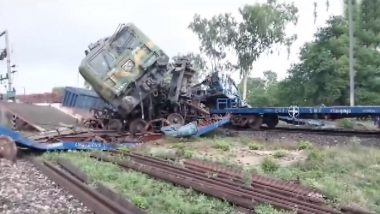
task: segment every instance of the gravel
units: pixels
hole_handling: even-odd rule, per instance
[[[31,214],[36,213],[40,214],[45,213],[73,213],[77,214],[86,213],[91,213],[82,203],[45,176],[32,166],[33,165],[25,160],[18,160],[16,164],[12,165],[9,161],[0,158],[0,213],[5,214]]]

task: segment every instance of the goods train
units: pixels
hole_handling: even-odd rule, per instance
[[[148,129],[159,130],[162,126],[175,124],[180,125],[201,119],[207,119],[214,115],[232,115],[230,119],[232,125],[257,129],[263,124],[273,129],[281,118],[300,119],[306,118],[321,119],[335,119],[347,117],[360,117],[365,116],[380,117],[380,106],[368,106],[348,107],[344,106],[328,107],[323,106],[317,107],[274,107],[252,108],[243,101],[235,84],[232,79],[218,72],[213,72],[198,84],[194,84],[193,78],[196,73],[189,59],[179,58],[171,63],[167,54],[161,49],[138,28],[133,23],[120,25],[114,34],[89,45],[86,55],[79,67],[79,72],[94,90],[109,106],[94,110],[94,118],[88,124],[95,127],[129,130],[133,133]]]

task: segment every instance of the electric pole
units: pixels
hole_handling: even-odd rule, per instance
[[[353,48],[354,44],[353,31],[354,31],[353,27],[352,0],[348,0],[348,5],[349,25],[349,67],[350,87],[350,106],[354,106],[355,104],[354,100],[355,96],[354,90],[354,75],[355,77],[354,69],[354,65]]]
[[[8,80],[8,85],[6,93],[3,98],[5,100],[11,99],[15,99],[15,91],[13,90],[12,83],[12,74],[16,72],[11,69],[15,67],[15,65],[11,65],[11,61],[9,39],[9,35],[7,31],[8,30],[6,30],[1,33],[0,32],[0,37],[4,35],[5,37],[5,52],[7,68],[7,73],[5,77],[4,78],[1,74],[0,77],[0,81],[4,80]]]

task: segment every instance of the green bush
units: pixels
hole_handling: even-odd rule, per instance
[[[226,143],[228,142],[222,141],[217,141],[213,143],[213,147],[217,149],[219,149],[225,151],[229,151],[230,149],[230,144]]]
[[[192,158],[193,154],[194,153],[190,150],[186,149],[177,149],[176,151],[176,155],[181,158],[189,159]]]
[[[274,161],[273,159],[266,157],[261,164],[261,166],[262,170],[266,173],[272,173],[276,171],[279,167],[279,164]]]
[[[250,145],[248,146],[250,150],[260,150],[262,147],[263,146],[255,143],[250,143],[252,144],[248,144]]]
[[[309,149],[313,147],[312,143],[308,141],[303,141],[299,143],[298,144],[298,150],[302,150]]]
[[[274,157],[279,159],[280,158],[286,157],[287,156],[287,152],[282,150],[278,151],[276,151],[273,155]]]
[[[145,209],[149,206],[147,206],[147,202],[146,199],[140,196],[133,196],[131,200],[133,204],[137,207],[142,208],[140,209]]]

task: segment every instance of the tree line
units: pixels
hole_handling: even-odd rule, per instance
[[[300,48],[299,63],[293,64],[287,72],[287,77],[279,82],[277,75],[274,71],[264,71],[264,78],[251,78],[250,74],[257,71],[252,70],[253,63],[264,53],[272,53],[273,47],[284,48],[290,51],[290,46],[298,37],[294,34],[287,34],[285,28],[290,24],[296,25],[298,8],[292,3],[280,3],[275,0],[269,0],[264,4],[246,5],[239,9],[240,17],[236,18],[228,13],[218,14],[208,19],[196,14],[188,27],[196,34],[200,42],[200,54],[190,54],[198,69],[205,71],[239,71],[242,80],[239,85],[247,102],[254,106],[320,105],[349,105],[348,38],[348,24],[347,5],[345,1],[345,13],[341,16],[330,17],[326,26],[317,30],[312,41],[305,44]],[[380,105],[380,0],[372,0],[370,1],[353,1],[354,33],[355,87],[355,97],[357,105]],[[231,62],[230,58],[236,58],[236,63]],[[328,0],[325,4],[328,8]]]

